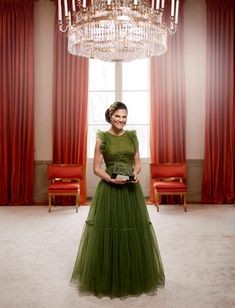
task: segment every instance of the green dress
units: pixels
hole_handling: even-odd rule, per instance
[[[81,291],[91,292],[97,296],[122,297],[144,293],[155,293],[157,287],[163,287],[165,280],[163,267],[154,230],[149,218],[144,198],[140,184],[127,183],[123,185],[117,185],[101,180],[98,185],[95,193],[92,202],[81,239],[71,281],[77,285]],[[106,172],[111,175],[114,169],[119,169],[125,173],[132,169],[134,161],[134,156],[138,147],[138,143],[135,131],[126,131],[122,136],[116,136],[109,133],[99,131],[97,135],[102,140],[101,149],[106,166]]]

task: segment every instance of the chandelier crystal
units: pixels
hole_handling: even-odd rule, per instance
[[[62,19],[62,11],[61,0],[58,0],[58,10],[59,30],[67,33],[68,39],[68,51],[74,55],[98,59],[105,61],[125,62],[148,57],[161,55],[167,51],[167,40],[168,34],[175,34],[178,22],[179,0],[171,0],[171,12],[169,18],[169,24],[164,22],[164,12],[165,0],[154,0],[150,1],[146,0],[94,0],[87,4],[86,0],[72,0],[72,15],[68,9],[67,0],[64,0],[64,19]]]

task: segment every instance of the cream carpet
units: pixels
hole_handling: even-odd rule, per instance
[[[226,308],[235,307],[235,205],[189,205],[189,211],[185,214],[183,209],[176,206],[162,206],[158,214],[154,206],[148,206],[148,210],[157,235],[166,275],[166,285],[164,289],[159,289],[156,296],[143,295],[122,300],[105,297],[100,300],[94,296],[81,296],[75,288],[70,286],[69,282],[77,251],[79,241],[89,207],[83,206],[79,208],[79,213],[75,214],[75,207],[56,207],[50,215],[45,206],[0,207],[0,308],[7,308],[98,308],[126,307],[131,308],[143,307],[148,308]]]

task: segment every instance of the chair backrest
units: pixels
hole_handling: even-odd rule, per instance
[[[83,177],[83,166],[72,164],[50,164],[52,165],[48,165],[48,177],[50,180],[53,179],[57,178],[60,179],[82,179]]]
[[[165,163],[163,164],[151,164],[150,166],[151,178],[155,179],[174,178],[186,178],[186,164],[184,163]]]

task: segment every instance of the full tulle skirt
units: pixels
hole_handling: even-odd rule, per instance
[[[142,191],[139,184],[128,183],[123,185],[117,185],[100,181],[95,193],[83,231],[73,272],[71,282],[77,284],[80,291],[89,292],[98,296],[123,297],[131,295],[138,295],[144,293],[154,293],[158,287],[163,287],[165,282],[164,272],[157,241],[153,227],[150,221]]]

